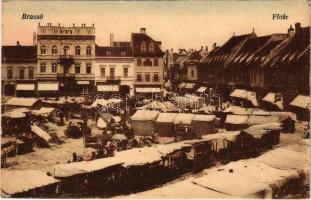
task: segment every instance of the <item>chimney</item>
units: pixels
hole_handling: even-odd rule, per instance
[[[37,44],[36,37],[36,33],[34,31],[33,36],[33,46],[36,46]]]
[[[75,27],[75,23],[73,23],[73,27]]]
[[[17,41],[16,45],[19,46],[21,46],[19,41]]]
[[[202,45],[200,50],[203,50],[203,46]]]
[[[171,53],[173,53],[173,49],[171,49]]]
[[[140,28],[140,33],[141,33],[145,34],[146,32],[146,28]]]
[[[300,35],[301,33],[301,24],[299,23],[295,23],[295,34]]]
[[[288,36],[290,37],[294,35],[294,30],[291,24],[290,27],[288,30]]]
[[[114,44],[114,34],[112,32],[110,35],[110,46],[113,47],[114,46],[113,42]]]
[[[215,50],[217,46],[217,44],[215,42],[213,45],[213,49]]]
[[[205,51],[209,52],[208,51],[208,46],[206,46],[205,49]]]
[[[38,26],[40,26],[40,23],[38,23]]]

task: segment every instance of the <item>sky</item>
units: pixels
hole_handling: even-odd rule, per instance
[[[70,26],[74,23],[78,25],[85,23],[89,25],[95,24],[96,34],[96,44],[104,46],[109,46],[109,34],[113,32],[115,41],[129,41],[132,32],[139,32],[140,27],[145,27],[147,34],[156,40],[162,41],[162,49],[176,49],[180,48],[193,49],[198,49],[202,46],[208,46],[210,49],[215,41],[219,45],[225,43],[235,32],[235,35],[246,34],[252,32],[253,28],[258,36],[266,35],[274,33],[285,33],[291,23],[294,27],[295,22],[300,22],[302,26],[310,26],[310,12],[309,10],[310,2],[301,0],[281,1],[211,1],[108,1],[95,1],[91,2],[81,1],[9,1],[3,0],[2,7],[2,45],[15,45],[17,40],[23,45],[32,45],[33,33],[37,31],[38,22],[45,25],[50,22],[54,25],[60,24],[66,26]],[[29,20],[21,19],[23,13],[36,15],[43,14],[43,20]],[[288,15],[288,20],[272,20],[272,14],[284,14]]]

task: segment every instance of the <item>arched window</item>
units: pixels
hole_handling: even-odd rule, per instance
[[[57,63],[53,63],[52,66],[52,73],[57,73]]]
[[[69,50],[69,45],[68,47],[67,45],[63,47],[64,53],[64,55],[68,55],[67,54]]]
[[[53,45],[55,46],[52,46],[52,54],[57,54],[57,46]]]
[[[76,46],[75,49],[75,55],[80,55],[81,50],[80,46]]]
[[[91,55],[92,54],[92,50],[91,46],[87,46],[86,50],[86,54],[89,55]]]
[[[88,63],[86,65],[86,72],[87,74],[91,74],[92,69],[91,71],[91,65],[92,64]]]
[[[81,64],[77,63],[75,65],[75,73],[78,74],[80,73],[80,65]]]
[[[46,54],[46,47],[47,46],[43,45],[41,47],[41,54]]]
[[[45,63],[41,63],[40,67],[40,71],[41,73],[45,73],[46,71],[46,64]]]
[[[141,43],[141,52],[146,52],[146,43],[147,42],[143,41]]]
[[[154,52],[155,51],[155,47],[153,42],[152,41],[149,45],[149,52]]]

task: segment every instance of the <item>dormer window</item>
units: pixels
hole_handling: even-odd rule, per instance
[[[154,47],[154,43],[152,41],[149,45],[149,52],[154,52],[155,51]]]
[[[141,52],[146,52],[146,43],[147,42],[143,41],[141,43]]]

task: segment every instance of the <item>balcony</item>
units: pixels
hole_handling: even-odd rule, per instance
[[[65,77],[70,78],[75,78],[75,74],[73,73],[65,73],[67,74],[61,73],[57,73],[57,78],[67,78]]]
[[[64,65],[69,66],[73,64],[74,64],[74,60],[72,55],[60,55],[59,60],[61,65]]]

